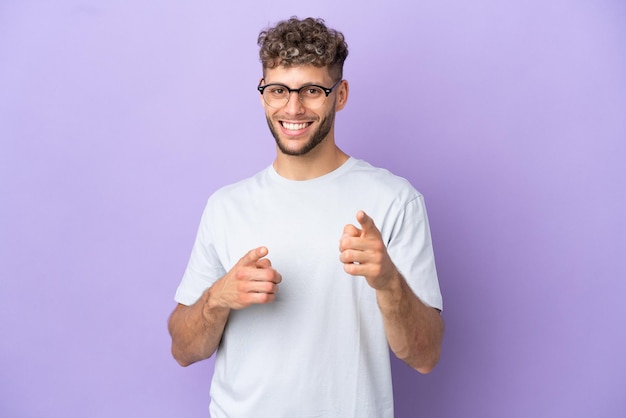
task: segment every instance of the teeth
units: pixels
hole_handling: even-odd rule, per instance
[[[285,129],[292,130],[300,130],[306,128],[308,125],[308,123],[291,123],[283,122],[282,124]]]

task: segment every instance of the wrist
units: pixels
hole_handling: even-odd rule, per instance
[[[203,295],[202,306],[202,311],[203,317],[207,322],[211,322],[213,318],[221,313],[228,314],[229,308],[220,302],[219,292],[218,292],[216,287],[212,286],[211,288],[207,289]]]
[[[398,270],[394,267],[384,275],[378,279],[378,286],[374,287],[377,291],[394,293],[401,289],[401,285],[404,280],[402,276]]]
[[[376,293],[379,304],[382,303],[386,305],[392,305],[398,303],[405,291],[406,282],[400,273],[396,271],[387,278],[382,286],[376,288]]]

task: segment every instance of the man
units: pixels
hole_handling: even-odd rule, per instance
[[[261,33],[258,40],[264,76],[258,85],[269,128],[276,141],[277,156],[272,165],[253,177],[218,190],[208,200],[187,268],[176,294],[177,305],[169,320],[173,356],[183,366],[205,359],[217,351],[211,390],[210,412],[212,417],[393,417],[393,410],[389,350],[422,374],[430,371],[438,361],[443,333],[442,302],[437,279],[429,229],[422,197],[407,181],[345,154],[336,144],[334,134],[335,113],[343,109],[348,101],[348,82],[341,77],[348,50],[342,34],[326,27],[323,20],[290,18]]]

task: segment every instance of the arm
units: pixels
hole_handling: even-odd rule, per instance
[[[378,304],[381,311],[388,341],[392,350],[396,356],[421,373],[430,373],[439,360],[444,329],[443,320],[438,310],[424,304],[412,291],[403,277],[397,271],[386,287],[376,290]]]
[[[273,303],[281,278],[280,274],[272,268],[270,260],[265,258],[268,252],[267,248],[260,247],[252,250],[239,260],[227,274],[215,282],[210,288],[205,291],[197,302],[190,306],[179,304],[174,310],[169,319],[168,327],[172,340],[172,354],[181,366],[185,366],[210,357],[216,350],[220,343],[231,309],[242,309],[253,304]]]
[[[396,356],[421,373],[429,373],[438,362],[443,335],[443,321],[438,310],[428,306],[419,300],[395,266],[389,256],[380,234],[372,219],[361,210],[357,215],[361,230],[352,225],[346,225],[340,244],[340,259],[344,264],[344,269],[349,275],[364,276],[370,286],[375,289],[378,305],[382,315],[387,339],[392,350]]]
[[[229,308],[212,307],[211,302],[212,298],[211,288],[206,290],[195,304],[189,306],[178,304],[169,318],[168,327],[172,340],[172,355],[181,366],[187,366],[201,360],[209,358],[215,351],[220,341],[230,312]]]

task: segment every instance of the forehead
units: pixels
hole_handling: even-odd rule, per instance
[[[306,84],[317,84],[326,85],[333,80],[332,79],[329,72],[328,67],[317,67],[310,65],[306,65],[302,66],[289,66],[291,67],[278,66],[274,68],[266,68],[264,71],[264,75],[265,83],[279,83],[294,88]]]

